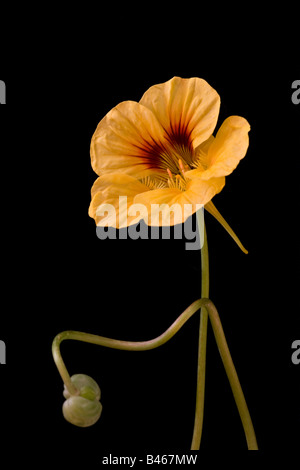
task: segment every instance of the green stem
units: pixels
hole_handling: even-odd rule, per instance
[[[258,450],[258,447],[252,422],[245,398],[241,387],[235,367],[233,363],[227,343],[222,326],[221,321],[216,308],[211,301],[207,307],[209,312],[209,316],[212,326],[216,341],[224,367],[232,390],[235,401],[237,406],[244,430],[248,447],[248,450]]]
[[[207,303],[207,301],[201,299],[196,301],[187,308],[163,334],[152,340],[140,342],[122,341],[77,331],[65,331],[57,335],[54,339],[52,346],[53,357],[61,377],[71,395],[77,395],[77,391],[72,381],[60,353],[60,345],[62,341],[68,339],[81,341],[115,349],[135,351],[142,351],[156,348],[164,344],[171,339],[194,313],[198,311],[201,306]]]
[[[100,336],[76,331],[65,331],[57,335],[54,339],[52,346],[53,357],[59,372],[70,394],[75,395],[79,393],[72,382],[68,372],[61,356],[60,349],[61,342],[68,339],[81,341],[115,349],[135,351],[141,351],[154,349],[164,344],[172,338],[191,317],[195,313],[204,307],[209,316],[215,336],[218,348],[229,380],[243,425],[249,449],[257,450],[257,445],[254,431],[250,415],[228,347],[219,316],[214,304],[208,299],[204,298],[196,301],[187,308],[164,333],[152,340],[140,342],[121,341]]]
[[[201,440],[203,425],[204,406],[205,386],[206,358],[207,333],[208,317],[208,313],[205,308],[201,308],[200,317],[199,342],[198,349],[198,361],[197,380],[196,403],[194,426],[193,437],[191,446],[191,450],[199,450]],[[199,210],[197,213],[198,231],[204,235],[203,244],[201,250],[201,298],[209,298],[209,262],[207,238],[205,225],[203,215]]]

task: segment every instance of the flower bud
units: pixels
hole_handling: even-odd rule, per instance
[[[71,377],[71,379],[78,392],[76,395],[71,395],[66,386],[64,388],[63,394],[66,399],[63,405],[63,415],[68,422],[80,427],[87,427],[96,423],[100,417],[102,410],[102,405],[100,402],[101,392],[97,383],[90,377],[84,374],[76,374]]]
[[[65,419],[72,424],[81,427],[87,427],[92,425],[96,423],[100,417],[102,410],[102,405],[99,401],[86,399],[80,396],[72,396],[66,400],[63,405],[63,414]]]
[[[71,381],[79,392],[79,396],[86,398],[90,400],[100,400],[101,395],[101,391],[96,381],[91,377],[87,375],[83,374],[76,374],[71,377]],[[71,396],[66,386],[64,386],[63,396],[67,399]]]

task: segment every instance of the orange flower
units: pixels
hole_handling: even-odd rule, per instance
[[[92,198],[88,213],[100,227],[109,225],[119,228],[130,225],[144,219],[148,225],[172,225],[183,222],[192,214],[203,206],[216,217],[242,247],[238,239],[216,209],[211,200],[225,186],[225,177],[231,173],[245,155],[249,144],[248,133],[251,127],[243,117],[233,116],[226,119],[214,137],[213,132],[217,122],[220,105],[220,96],[205,80],[198,78],[184,79],[175,77],[167,82],[149,87],[139,102],[123,101],[114,108],[100,121],[91,141],[91,161],[93,169],[99,176],[92,188]],[[107,216],[107,203],[116,208],[114,217]]]

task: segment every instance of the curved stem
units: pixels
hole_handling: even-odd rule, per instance
[[[257,446],[255,434],[247,405],[232,359],[228,347],[219,315],[215,306],[209,299],[199,299],[192,303],[163,334],[149,341],[142,341],[138,342],[130,341],[122,341],[105,337],[77,331],[65,331],[57,335],[54,339],[52,345],[53,358],[63,381],[71,395],[76,395],[78,392],[71,379],[60,353],[60,346],[61,342],[67,339],[71,339],[81,341],[115,349],[120,349],[130,351],[145,351],[157,348],[161,346],[171,339],[180,329],[199,309],[204,307],[209,316],[218,347],[239,412],[245,432],[248,448],[252,450],[256,450]]]
[[[191,450],[199,450],[201,440],[203,425],[204,406],[205,388],[206,356],[207,334],[208,314],[205,308],[201,308],[200,325],[199,335],[198,356],[197,381],[196,404],[193,437],[191,446]],[[197,218],[199,234],[203,232],[203,243],[201,251],[201,298],[209,298],[209,265],[208,248],[206,230],[203,217],[203,213],[199,211],[197,214]]]
[[[60,345],[63,340],[71,339],[122,350],[140,351],[154,349],[164,344],[172,338],[191,317],[195,313],[201,308],[205,307],[210,319],[217,344],[234,396],[245,432],[248,448],[252,450],[257,450],[257,444],[254,430],[250,415],[240,383],[231,357],[219,316],[214,304],[208,299],[203,298],[196,301],[188,307],[166,331],[156,338],[148,341],[138,342],[122,341],[91,334],[75,331],[65,331],[57,335],[54,339],[52,346],[53,357],[59,372],[70,394],[75,395],[78,393],[69,375],[60,353]]]
[[[115,349],[135,351],[142,351],[156,348],[164,344],[171,339],[194,313],[198,311],[201,306],[206,304],[207,300],[200,299],[196,301],[187,308],[163,334],[152,340],[140,342],[122,341],[91,334],[75,331],[65,331],[57,335],[54,339],[52,346],[53,357],[61,377],[71,395],[76,395],[77,391],[72,381],[60,353],[60,345],[63,340],[69,339],[81,341]]]

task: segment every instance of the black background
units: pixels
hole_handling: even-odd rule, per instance
[[[7,57],[0,78],[7,84],[7,106],[1,107],[2,213],[2,240],[3,302],[0,336],[7,346],[7,364],[0,369],[2,443],[17,443],[18,452],[10,454],[12,460],[38,462],[34,449],[42,450],[47,459],[58,459],[64,449],[63,461],[83,456],[90,462],[100,463],[102,454],[133,455],[138,452],[187,452],[192,438],[195,398],[199,316],[195,315],[169,343],[156,350],[138,353],[113,350],[71,341],[62,344],[62,353],[70,374],[85,373],[92,376],[101,386],[103,410],[101,418],[95,426],[85,429],[76,428],[65,421],[61,413],[63,384],[52,360],[50,343],[58,332],[69,329],[84,331],[118,339],[145,340],[159,336],[200,293],[200,252],[185,250],[185,240],[98,240],[93,220],[87,216],[91,186],[97,177],[90,167],[89,148],[92,135],[100,119],[114,106],[125,99],[138,100],[151,85],[165,81],[175,76],[204,78],[221,95],[221,109],[217,128],[229,115],[242,115],[251,125],[249,149],[245,158],[227,179],[225,189],[213,199],[216,205],[250,252],[245,256],[224,230],[210,215],[206,214],[210,261],[210,296],[219,311],[227,339],[251,413],[261,454],[271,455],[280,450],[293,452],[300,443],[299,367],[291,363],[291,343],[299,338],[298,285],[299,246],[298,240],[299,106],[291,102],[291,83],[300,77],[294,59],[292,38],[279,48],[276,37],[262,36],[262,41],[245,43],[248,34],[236,30],[236,43],[220,33],[216,40],[218,45],[208,48],[209,39],[194,30],[193,35],[152,33],[137,20],[116,28],[110,18],[106,30],[90,36],[79,30],[58,45],[49,39],[38,53],[35,37],[15,55]],[[242,427],[212,333],[209,326],[205,412],[201,451],[218,451],[234,454],[247,451]]]

